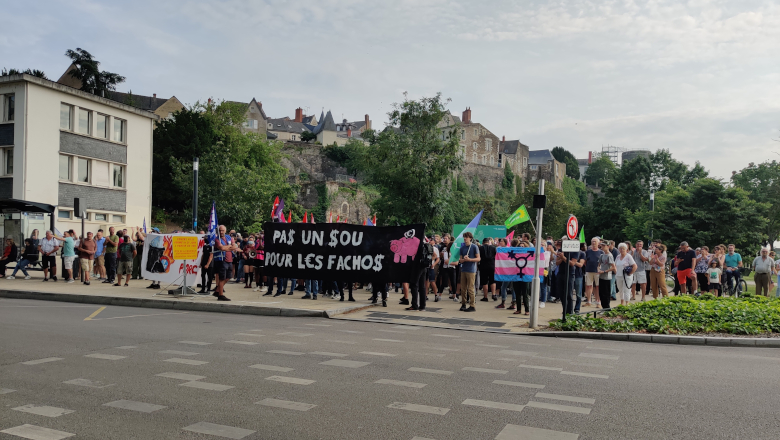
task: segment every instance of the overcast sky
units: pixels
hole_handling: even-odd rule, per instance
[[[104,69],[128,77],[118,90],[162,97],[177,96],[184,104],[212,98],[245,101],[256,97],[270,117],[294,116],[294,108],[303,107],[309,114],[331,109],[336,119],[362,120],[368,112],[375,127],[382,127],[391,104],[402,100],[404,91],[413,99],[441,92],[457,116],[469,105],[473,121],[482,123],[497,136],[520,140],[535,150],[563,146],[581,158],[607,144],[632,149],[669,148],[675,157],[690,164],[698,160],[715,176],[726,177],[750,163],[780,158],[780,110],[780,3],[769,1],[510,1],[398,0],[385,2],[353,0],[288,1],[65,1],[6,2],[0,34],[0,68],[39,68],[55,81],[68,66],[64,51],[78,46],[92,53]]]

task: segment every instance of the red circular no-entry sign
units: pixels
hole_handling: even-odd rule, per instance
[[[578,221],[575,216],[571,216],[567,222],[566,229],[567,237],[571,240],[576,239],[579,228],[578,225]]]

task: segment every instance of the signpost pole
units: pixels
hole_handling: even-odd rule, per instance
[[[198,157],[194,157],[193,162],[193,192],[192,211],[193,229],[193,233],[197,233],[198,198],[198,181],[199,159]]]
[[[535,263],[534,268],[535,273],[533,279],[531,305],[532,303],[529,327],[533,329],[537,327],[538,323],[538,314],[540,294],[540,277],[539,273],[540,253],[543,252],[542,241],[542,228],[543,212],[544,208],[537,208],[537,212],[536,245],[534,259]],[[540,196],[544,195],[544,190],[545,180],[540,178],[539,185],[539,194]]]

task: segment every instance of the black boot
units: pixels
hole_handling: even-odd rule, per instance
[[[377,304],[378,300],[377,296],[375,295],[371,297],[371,303],[373,304]]]

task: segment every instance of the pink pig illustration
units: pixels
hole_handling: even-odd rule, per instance
[[[415,230],[413,229],[406,232],[403,238],[396,240],[391,240],[390,244],[390,248],[394,254],[394,263],[406,263],[408,257],[415,259],[420,242],[419,238],[415,237]]]

